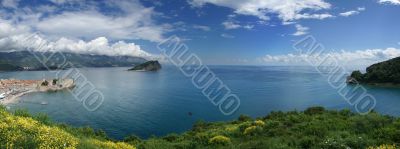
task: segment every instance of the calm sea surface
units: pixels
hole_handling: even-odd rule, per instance
[[[311,67],[280,67],[258,66],[211,66],[212,71],[241,99],[241,106],[233,116],[225,116],[196,88],[191,84],[191,79],[186,77],[173,66],[165,66],[160,72],[128,72],[126,68],[83,68],[79,69],[87,78],[104,96],[104,102],[97,111],[90,112],[85,109],[81,102],[77,101],[72,94],[66,91],[51,93],[36,93],[24,96],[19,103],[9,105],[11,109],[24,108],[33,113],[47,113],[53,121],[65,123],[75,126],[89,126],[106,131],[109,136],[120,139],[127,135],[132,134],[145,138],[154,135],[164,135],[170,133],[179,133],[191,128],[192,124],[199,120],[212,121],[225,121],[235,119],[241,114],[246,114],[253,117],[264,116],[272,111],[302,110],[308,107],[317,105],[332,109],[353,108],[339,95],[337,90],[329,85],[326,77],[318,73]],[[396,116],[400,116],[400,88],[365,87],[377,100],[375,111]],[[35,79],[52,78],[54,73],[42,71],[35,71],[31,72],[6,72],[0,73],[0,78]],[[49,104],[41,106],[42,101]],[[190,117],[189,112],[193,114]]]

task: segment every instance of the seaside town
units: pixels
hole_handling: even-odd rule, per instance
[[[39,80],[27,80],[5,79],[1,79],[0,82],[0,104],[4,104],[3,105],[15,102],[22,96],[29,93],[36,92],[54,91],[66,89],[74,87],[74,81],[71,79],[59,79],[45,80],[47,79]]]

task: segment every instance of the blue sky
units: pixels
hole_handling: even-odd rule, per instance
[[[127,55],[153,58],[158,56],[159,52],[156,47],[157,43],[172,35],[176,35],[183,39],[193,53],[197,54],[206,64],[256,65],[279,65],[283,64],[292,65],[299,64],[296,60],[300,57],[292,47],[294,42],[303,38],[308,35],[312,35],[329,50],[331,55],[348,62],[361,62],[367,64],[400,56],[400,20],[398,14],[400,14],[400,0],[353,0],[349,1],[317,0],[177,0],[166,1],[154,0],[82,1],[78,0],[2,0],[0,12],[0,46],[3,51],[19,50],[24,48],[18,39],[31,33],[39,33],[35,40],[46,42],[46,47],[39,50],[46,51],[61,51],[107,55]]]

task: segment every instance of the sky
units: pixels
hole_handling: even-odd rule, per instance
[[[37,51],[57,51],[101,55],[123,55],[144,57],[150,59],[160,58],[160,52],[156,45],[171,36],[178,36],[188,47],[190,52],[198,55],[204,64],[229,65],[295,65],[304,64],[304,55],[299,54],[292,46],[298,41],[308,36],[312,36],[327,49],[326,55],[331,55],[345,64],[358,65],[366,65],[400,56],[400,0],[348,0],[344,1],[324,0],[170,0],[166,1],[158,0],[54,0],[1,0],[0,7],[0,51],[5,52],[23,50],[31,46],[42,45]]]

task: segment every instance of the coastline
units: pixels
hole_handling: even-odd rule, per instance
[[[2,99],[0,102],[1,105],[6,105],[10,104],[15,103],[21,99],[19,98],[27,94],[36,92],[40,92],[41,91],[36,91],[30,90],[32,91],[28,91],[20,93],[16,95],[13,95],[7,98]]]
[[[8,85],[3,85],[3,89],[9,90],[9,91],[3,99],[0,99],[0,105],[6,105],[18,102],[22,96],[32,93],[38,92],[42,92],[57,91],[68,89],[75,87],[75,82],[71,79],[65,79],[61,80],[57,80],[55,84],[51,83],[51,85],[49,85],[50,80],[45,80],[41,81],[37,80],[1,80],[1,83],[4,84],[3,82],[12,82],[12,85],[6,86]],[[18,88],[16,89],[11,89],[13,88],[17,88],[14,86],[18,86]],[[47,86],[42,84],[46,82]],[[22,82],[24,83],[19,83]],[[30,83],[25,83],[28,82]]]

